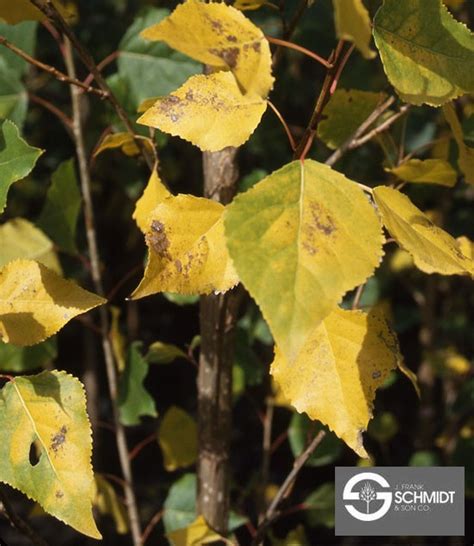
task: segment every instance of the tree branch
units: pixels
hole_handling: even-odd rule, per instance
[[[154,160],[147,150],[144,144],[136,135],[132,124],[126,112],[119,102],[102,75],[89,51],[80,42],[71,28],[50,0],[30,0],[49,20],[55,28],[65,35],[69,40],[81,59],[83,63],[93,76],[97,84],[107,95],[107,99],[110,103],[123,123],[127,130],[133,137],[138,148],[151,171],[154,167]]]
[[[99,311],[102,342],[110,396],[112,405],[117,447],[123,476],[125,480],[124,491],[134,546],[141,546],[141,531],[138,510],[133,485],[133,479],[124,427],[120,422],[117,402],[118,394],[118,386],[117,373],[111,343],[108,335],[109,329],[109,321],[108,312],[106,306],[100,306]],[[71,95],[73,115],[73,131],[79,168],[81,187],[84,204],[84,213],[87,241],[91,266],[91,274],[95,289],[98,294],[104,296],[104,291],[100,266],[100,255],[98,249],[92,198],[90,174],[88,166],[82,123],[81,106],[82,95],[77,87],[71,87]],[[76,77],[73,53],[70,40],[65,40],[64,57],[68,73],[72,79]]]
[[[50,65],[48,65],[32,57],[16,46],[8,41],[5,37],[0,35],[0,44],[7,48],[15,54],[32,65],[48,73],[58,80],[62,82],[77,86],[87,92],[95,94],[99,96],[103,99],[108,97],[108,92],[94,87],[74,78],[72,78]]]

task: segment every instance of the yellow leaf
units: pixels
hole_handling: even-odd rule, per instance
[[[135,209],[133,214],[133,218],[136,222],[140,230],[145,234],[150,227],[152,221],[148,221],[151,213],[157,206],[172,195],[162,183],[156,170],[154,169],[142,195],[136,203]]]
[[[474,148],[467,146],[464,142],[462,126],[457,116],[453,105],[450,103],[444,106],[443,109],[444,114],[451,128],[455,140],[458,146],[459,151],[458,164],[465,177],[466,182],[474,185]]]
[[[234,7],[235,8],[241,11],[252,10],[256,10],[266,4],[265,0],[236,0],[233,5]]]
[[[384,169],[392,173],[402,180],[419,183],[431,183],[451,187],[455,185],[457,176],[456,172],[452,167],[449,162],[439,159],[429,159],[423,160],[415,159],[411,159],[397,167]]]
[[[121,313],[121,309],[115,306],[110,306],[111,316],[111,321],[109,337],[110,337],[112,348],[119,372],[123,372],[125,368],[126,358],[126,340],[120,329],[120,323],[119,321]]]
[[[474,244],[471,240],[464,236],[461,236],[456,239],[459,248],[463,254],[467,257],[472,260],[474,257]]]
[[[316,419],[327,425],[361,457],[368,457],[362,442],[362,434],[366,429],[372,413],[376,389],[383,384],[390,371],[396,367],[401,360],[396,336],[389,327],[383,315],[376,308],[367,314],[360,311],[348,311],[336,308],[312,333],[295,362],[290,364],[277,344],[275,348],[275,359],[270,370],[285,396],[298,411],[307,413],[311,419]]]
[[[121,132],[119,133],[109,134],[104,138],[94,153],[93,157],[96,157],[106,150],[120,148],[123,153],[128,156],[133,156],[138,155],[140,151],[132,135],[127,132]],[[143,142],[146,148],[151,152],[153,152],[153,144],[151,139],[142,136],[138,136]]]
[[[40,263],[29,260],[16,260],[6,265],[0,271],[0,337],[5,342],[23,346],[33,345],[40,342],[54,334],[74,317],[106,302],[106,300],[81,288],[73,282],[64,279]]]
[[[220,70],[231,70],[244,92],[266,98],[273,85],[274,79],[271,73],[271,55],[269,45],[261,30],[257,27],[238,10],[223,3],[206,3],[195,0],[188,0],[176,8],[170,16],[142,32],[142,36],[149,40],[166,42],[170,47],[187,55],[196,60]]]
[[[339,39],[346,40],[353,42],[366,59],[374,58],[376,54],[369,46],[371,38],[371,21],[367,10],[361,0],[333,0],[335,15],[336,32]]]
[[[389,265],[390,270],[395,273],[399,273],[413,267],[413,259],[411,255],[406,251],[401,248],[397,248],[391,256],[390,258]]]
[[[461,252],[454,238],[437,226],[403,194],[396,190],[388,187],[379,186],[374,189],[374,197],[382,216],[383,222],[390,233],[397,241],[399,245],[412,255],[416,266],[426,273],[440,273],[446,275],[469,273],[473,273],[473,262]]]
[[[0,226],[0,268],[13,260],[20,258],[35,260],[50,268],[57,273],[61,274],[61,267],[52,241],[39,229],[27,220],[20,218],[16,218],[11,220]]]
[[[210,200],[189,195],[179,195],[166,199],[153,210],[145,237],[149,252],[144,278],[131,297],[136,299],[160,292],[167,291],[183,294],[206,294],[216,291],[223,292],[233,287],[239,281],[228,254],[224,238],[223,217],[224,207],[219,203]]]
[[[161,423],[158,434],[158,441],[163,453],[164,466],[167,471],[172,471],[192,465],[196,461],[197,455],[197,427],[195,421],[184,411],[180,407],[172,406],[166,413]]]
[[[77,379],[63,372],[46,371],[34,376],[17,377],[5,385],[0,391],[0,480],[19,490],[40,504],[45,511],[82,533],[97,539],[101,538],[92,515],[92,504],[94,497],[94,483],[91,463],[92,449],[91,427],[86,412],[86,400],[83,386]],[[37,446],[39,459],[33,466],[29,458],[31,446]]]
[[[176,530],[169,533],[166,535],[174,546],[199,546],[221,540],[225,540],[223,537],[208,527],[203,516],[200,516],[186,528]]]
[[[242,94],[233,75],[228,72],[220,72],[208,75],[195,75],[188,79],[178,90],[166,97],[160,99],[138,119],[138,123],[154,127],[174,136],[178,136],[194,144],[204,151],[217,151],[229,146],[240,146],[248,139],[257,126],[267,106],[266,101],[253,92]]]
[[[155,102],[160,98],[159,96],[155,96],[155,97],[148,98],[142,101],[139,105],[137,109],[138,114],[139,113],[143,113],[154,105]]]
[[[260,307],[280,349],[289,361],[293,361],[309,336],[340,300],[345,292],[364,282],[379,264],[383,252],[381,226],[374,208],[358,185],[326,165],[307,159],[303,164],[299,161],[294,161],[268,176],[245,193],[238,195],[228,207],[225,217],[225,227],[228,249],[240,279]]]
[[[95,496],[94,504],[102,515],[110,515],[114,522],[116,530],[118,534],[127,534],[129,528],[127,511],[124,504],[116,493],[112,485],[100,474],[95,474],[96,495]]]
[[[42,12],[38,9],[28,0],[0,0],[0,20],[3,20],[7,23],[13,25],[26,20],[32,20],[41,21],[45,19],[45,17]],[[54,0],[55,5],[62,15],[70,24],[75,22],[78,18],[77,7],[73,2],[62,0]]]

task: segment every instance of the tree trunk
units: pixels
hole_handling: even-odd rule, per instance
[[[200,302],[200,318],[201,346],[198,379],[198,421],[199,447],[198,470],[198,509],[212,528],[222,534],[226,534],[228,525],[230,476],[229,455],[231,428],[232,398],[232,369],[234,350],[234,330],[237,317],[239,299],[238,290],[234,289],[225,294],[202,296]],[[218,152],[205,152],[203,156],[204,184],[204,196],[225,204],[229,203],[235,195],[238,172],[235,148],[227,148]]]

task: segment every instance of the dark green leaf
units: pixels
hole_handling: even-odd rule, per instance
[[[306,518],[310,526],[316,527],[320,525],[331,528],[334,527],[334,515],[335,493],[335,488],[333,483],[325,483],[319,487],[305,499],[304,503],[309,508],[306,512]]]
[[[4,371],[22,373],[30,371],[35,369],[44,367],[53,362],[57,355],[57,347],[56,338],[52,337],[42,343],[28,347],[21,347],[10,344],[0,343],[0,371]]]

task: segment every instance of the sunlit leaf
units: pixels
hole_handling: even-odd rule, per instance
[[[0,343],[0,370],[19,373],[29,372],[33,370],[51,365],[54,360],[57,356],[57,347],[56,338],[52,337],[45,341],[36,345],[29,347],[20,347],[7,343]]]
[[[269,45],[261,30],[257,27],[238,10],[223,3],[205,3],[198,0],[188,0],[176,8],[171,15],[159,23],[145,30],[141,35],[149,40],[160,40],[165,42],[171,47],[187,55],[196,60],[221,70],[231,70],[245,93],[265,98],[272,87],[274,79],[271,74],[271,57]],[[192,32],[188,31],[192,26]]]
[[[74,168],[74,161],[70,160],[61,163],[53,175],[51,185],[48,190],[45,203],[38,221],[38,226],[53,239],[60,248],[73,254],[77,253],[76,240],[76,230],[77,222],[81,206],[81,195],[79,190]]]
[[[464,24],[455,20],[441,0],[411,0],[407,2],[396,0],[384,0],[384,3],[377,13],[374,20],[374,37],[388,78],[403,100],[418,105],[425,103],[434,106],[439,106],[457,97],[474,91],[474,36]]]
[[[257,126],[267,106],[267,102],[253,91],[243,95],[233,75],[228,72],[219,72],[214,74],[193,76],[177,90],[168,96],[160,99],[138,119],[138,123],[154,127],[174,136],[178,136],[198,146],[201,150],[212,151],[220,150],[228,146],[239,146],[246,142]]]
[[[369,46],[371,38],[371,23],[368,11],[365,7],[362,0],[333,0],[335,15],[336,32],[339,39],[346,40],[353,42],[365,58],[369,59],[373,58],[376,54]]]
[[[474,259],[474,242],[472,241],[468,238],[464,236],[461,236],[456,239],[459,248],[463,254],[467,257],[472,260]]]
[[[86,410],[86,400],[83,386],[77,379],[63,372],[46,371],[34,376],[17,377],[0,389],[0,480],[19,490],[40,504],[45,511],[82,533],[97,539],[101,538],[92,515],[92,505],[94,494],[93,470],[91,465],[92,447],[91,429]],[[39,458],[35,465],[30,462],[30,448],[37,446]]]
[[[452,104],[448,104],[443,107],[444,114],[451,128],[454,137],[458,146],[459,153],[458,164],[465,177],[466,182],[474,185],[474,148],[467,146],[464,141],[462,127]]]
[[[392,173],[402,180],[409,182],[422,183],[431,183],[451,187],[455,185],[457,177],[456,171],[452,167],[449,162],[439,159],[429,159],[423,160],[415,159],[411,159],[396,167],[385,169]]]
[[[158,415],[156,409],[155,402],[144,386],[144,382],[148,373],[149,365],[143,357],[141,353],[141,342],[133,342],[130,347],[126,367],[120,379],[119,398],[118,402],[120,414],[120,419],[123,424],[129,426],[140,424],[141,416],[148,416],[155,417]]]
[[[332,149],[336,149],[344,143],[368,117],[382,100],[387,96],[382,93],[377,93],[352,89],[350,90],[338,89],[331,97],[324,111],[324,119],[318,124],[318,135],[325,144]]]
[[[374,210],[363,192],[357,185],[329,167],[311,160],[303,162],[295,161],[276,171],[245,193],[239,194],[229,207],[224,219],[228,249],[239,277],[259,305],[281,351],[289,361],[293,361],[309,336],[340,300],[345,292],[365,281],[379,264],[382,253],[382,237],[380,223]]]
[[[167,189],[161,181],[156,170],[154,169],[141,197],[137,200],[134,212],[133,213],[133,218],[142,232],[146,233],[152,223],[149,220],[150,215],[155,208],[167,198],[171,197],[171,193]]]
[[[29,174],[35,165],[37,160],[44,151],[30,146],[20,137],[18,129],[12,121],[5,120],[0,128],[0,214],[5,209],[7,194],[11,184],[23,178]]]
[[[0,337],[3,341],[22,346],[32,345],[40,342],[54,334],[74,317],[100,305],[104,304],[106,300],[81,288],[73,282],[59,276],[48,268],[37,262],[29,260],[16,260],[6,265],[0,271]]]
[[[275,358],[270,371],[284,394],[298,411],[307,413],[311,419],[316,419],[327,425],[358,454],[363,457],[367,456],[362,441],[362,434],[366,429],[372,413],[376,389],[381,386],[391,370],[396,368],[401,358],[396,337],[388,325],[383,315],[376,308],[367,314],[360,311],[348,311],[336,308],[311,335],[295,362],[290,363],[276,344]]]
[[[183,410],[176,406],[172,406],[165,414],[159,428],[158,435],[158,441],[162,450],[164,467],[168,471],[172,471],[192,465],[196,461],[197,455],[197,426],[194,420]]]
[[[208,527],[203,516],[198,516],[189,526],[170,532],[167,536],[174,546],[198,546],[215,542],[223,539],[223,537]]]
[[[115,524],[115,528],[118,534],[127,534],[129,529],[127,510],[123,502],[118,496],[113,487],[101,474],[95,474],[96,493],[93,505],[94,504],[102,515],[109,515],[113,520]]]
[[[403,194],[396,190],[388,187],[380,186],[374,189],[374,197],[382,216],[383,222],[391,235],[396,239],[400,246],[409,252],[413,257],[416,266],[426,273],[439,273],[447,275],[469,273],[473,273],[473,262],[461,252],[454,238],[437,226]]]
[[[189,195],[179,195],[167,198],[155,208],[150,216],[146,236],[146,240],[149,250],[148,261],[142,281],[131,297],[138,298],[165,291],[187,294],[208,293],[215,291],[226,291],[239,282],[229,257],[225,243],[222,215],[225,209],[222,205],[214,201]],[[144,201],[143,206],[147,208]]]
[[[38,261],[57,273],[61,275],[61,267],[55,250],[52,241],[39,229],[27,220],[20,218],[16,218],[11,220],[0,226],[0,268],[12,261],[20,258]]]

